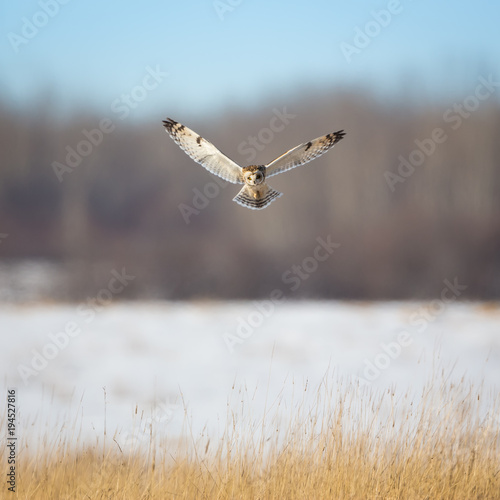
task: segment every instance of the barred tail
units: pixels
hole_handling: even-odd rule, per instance
[[[266,207],[276,199],[283,195],[269,186],[265,183],[255,186],[250,186],[245,184],[238,194],[233,200],[234,201],[242,206],[255,210],[263,209]]]

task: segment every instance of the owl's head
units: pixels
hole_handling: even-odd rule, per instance
[[[251,185],[256,185],[260,184],[264,182],[265,176],[264,166],[253,165],[248,167],[244,168],[243,177],[245,183]]]

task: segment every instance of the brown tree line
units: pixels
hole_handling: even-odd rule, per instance
[[[52,116],[49,105],[42,103],[29,114],[0,105],[0,234],[9,234],[0,244],[0,258],[4,264],[35,258],[60,263],[67,283],[58,290],[58,298],[77,299],[94,294],[106,281],[111,269],[124,269],[135,278],[124,294],[129,297],[179,299],[204,298],[269,298],[276,288],[289,298],[401,299],[439,297],[446,280],[459,282],[464,290],[460,298],[500,298],[500,106],[497,96],[471,93],[449,103],[414,106],[399,102],[386,103],[362,92],[322,91],[264,103],[257,109],[233,109],[212,117],[172,116],[217,145],[227,155],[240,164],[265,164],[295,145],[329,132],[345,129],[347,135],[331,152],[307,165],[271,179],[269,183],[285,195],[263,211],[251,211],[231,202],[240,187],[223,183],[189,159],[165,133],[161,124],[169,110],[159,111],[157,120],[113,122],[110,117],[76,113],[66,120]],[[334,243],[331,252],[315,250],[321,241]]]

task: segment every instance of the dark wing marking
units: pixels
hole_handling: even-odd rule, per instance
[[[188,156],[212,173],[231,183],[244,183],[242,179],[242,168],[222,153],[211,143],[187,127],[169,118],[162,122],[166,130],[172,138]]]
[[[346,133],[342,130],[340,131],[323,136],[302,144],[290,150],[273,161],[266,166],[266,178],[286,171],[309,162],[325,153],[344,137]]]

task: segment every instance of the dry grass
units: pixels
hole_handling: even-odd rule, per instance
[[[499,397],[480,388],[441,382],[429,385],[422,393],[397,395],[390,391],[379,392],[344,381],[338,381],[333,385],[324,384],[314,392],[315,404],[306,404],[304,398],[287,411],[275,401],[264,420],[252,421],[245,402],[237,411],[228,410],[228,424],[223,435],[218,438],[205,433],[193,439],[187,423],[183,440],[172,443],[156,435],[153,428],[147,449],[127,454],[110,435],[103,447],[102,435],[98,444],[79,449],[71,438],[49,441],[36,453],[22,444],[18,468],[18,492],[8,498],[45,499],[265,499],[489,499],[500,498]],[[233,395],[240,401],[247,393],[235,390]]]

